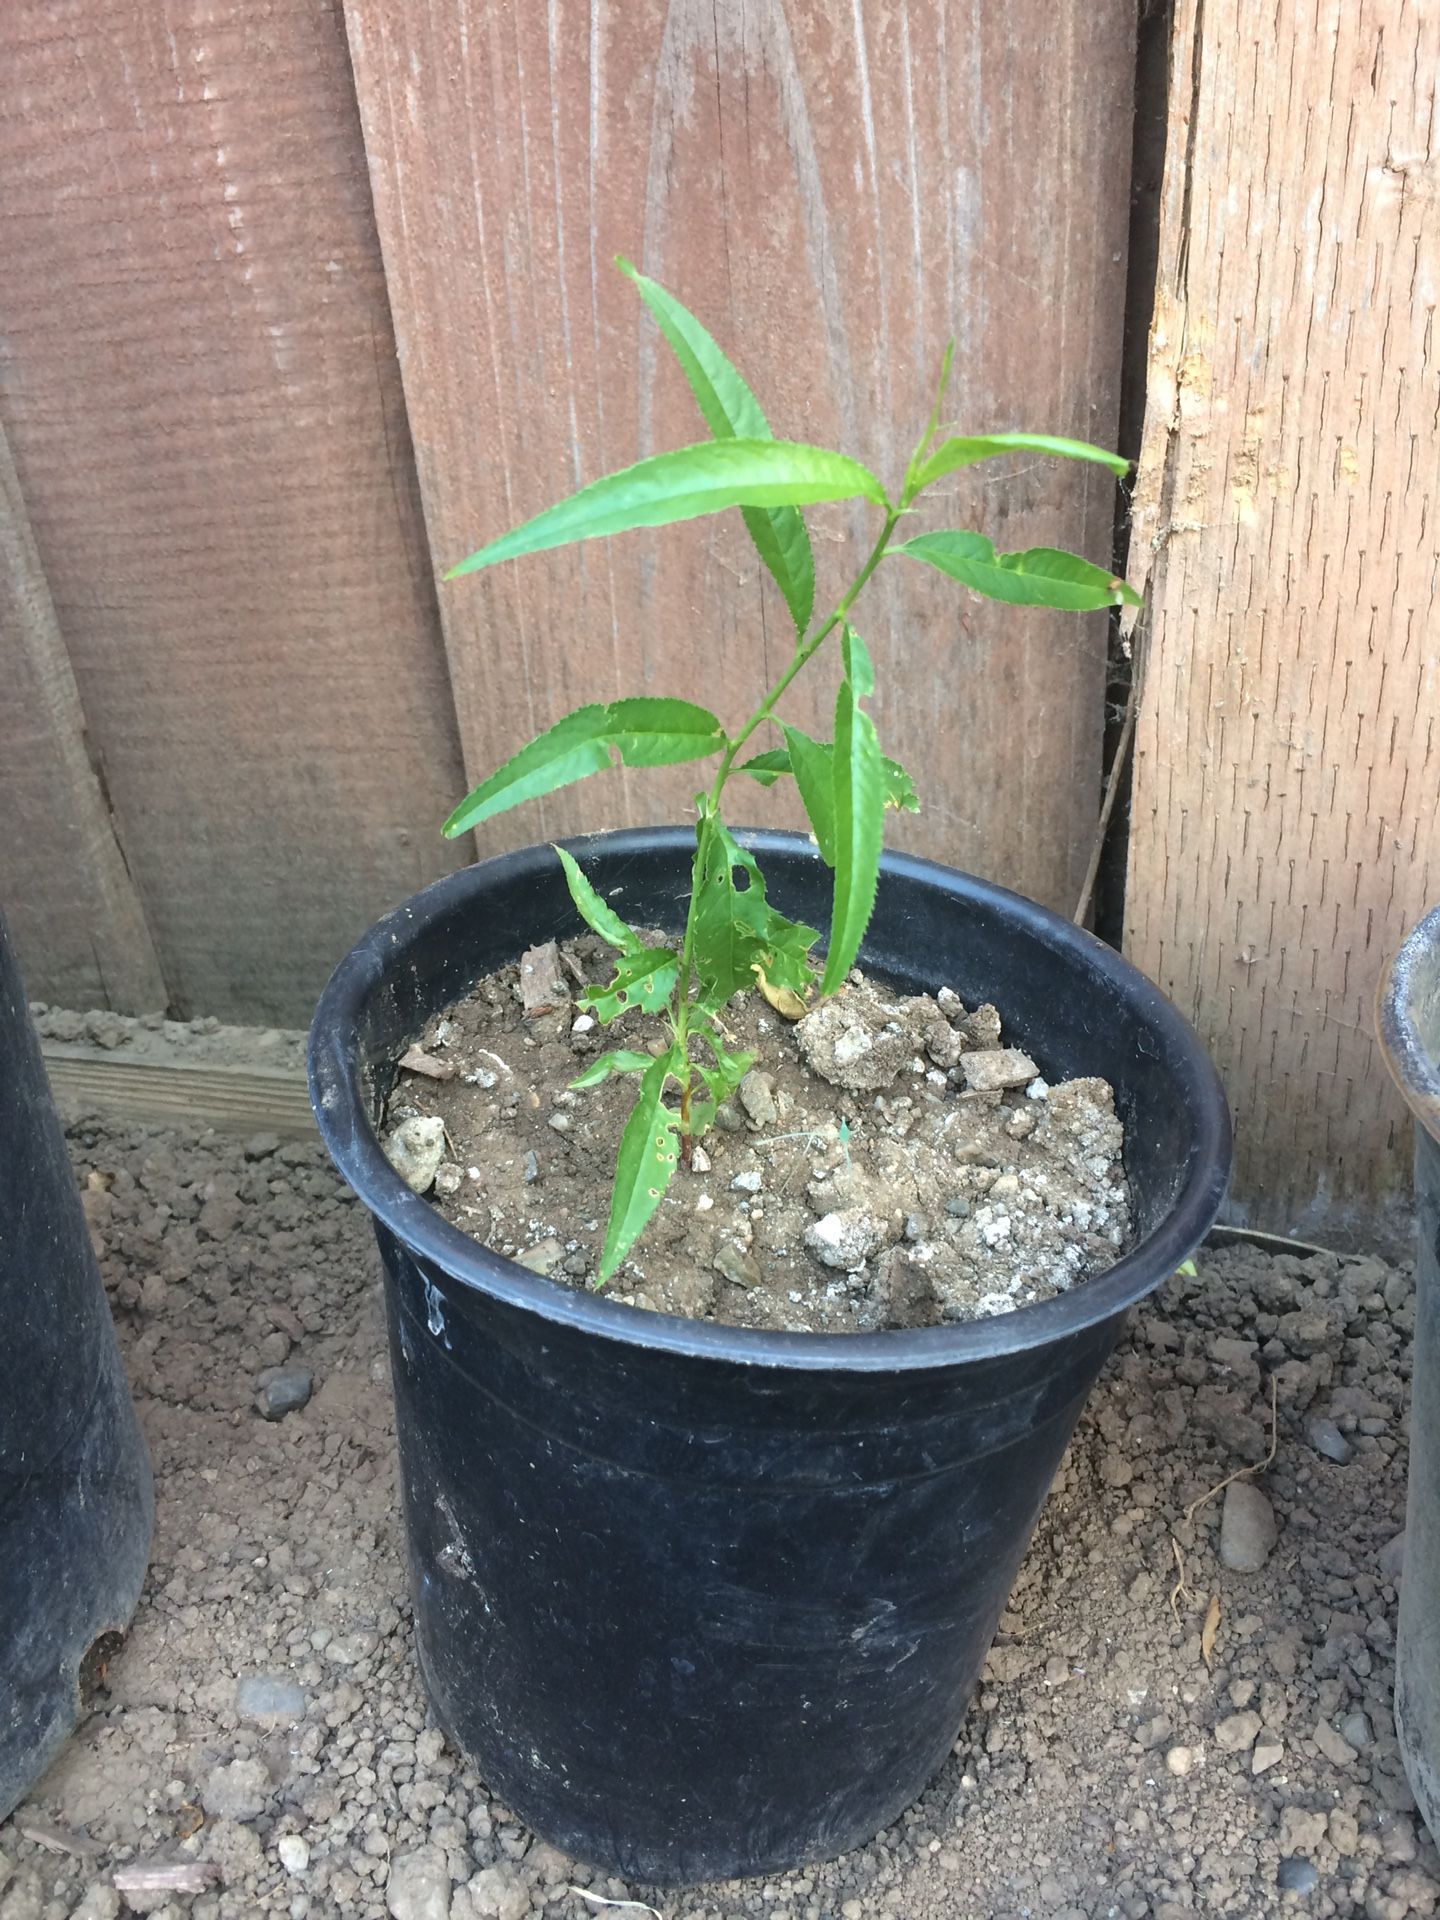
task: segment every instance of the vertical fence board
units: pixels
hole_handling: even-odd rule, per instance
[[[0,904],[12,926],[30,994],[69,1006],[110,1007],[133,1013],[164,1009],[169,999],[142,909],[119,844],[99,773],[90,757],[78,694],[32,534],[8,442],[0,422],[0,679],[7,716],[0,765]]]
[[[304,1019],[329,966],[372,914],[450,862],[435,833],[460,781],[460,763],[344,37],[336,5],[274,0],[221,8],[203,0],[19,0],[0,10],[0,310],[0,396],[43,565],[113,807],[173,996],[182,1007],[250,1020]],[[37,878],[42,917],[77,884],[64,866]]]
[[[1255,12],[1232,0],[1179,0],[1158,285],[1150,352],[1150,394],[1132,550],[1149,570],[1153,614],[1137,746],[1127,919],[1128,948],[1197,1020],[1218,1057],[1239,1117],[1236,1208],[1257,1225],[1314,1234],[1374,1230],[1409,1161],[1408,1131],[1373,1044],[1372,1001],[1380,968],[1409,925],[1440,896],[1440,625],[1436,619],[1440,351],[1434,333],[1440,285],[1440,151],[1436,147],[1440,14],[1399,1]]]
[[[804,0],[639,0],[620,8],[569,0],[479,8],[469,0],[345,0],[351,47],[431,546],[446,563],[600,472],[705,435],[692,401],[611,256],[626,252],[700,313],[749,376],[778,433],[854,450],[896,483],[928,411],[946,336],[959,342],[951,414],[974,428],[1028,426],[1109,439],[1115,427],[1129,160],[1133,8],[1111,0],[1081,14],[1028,0],[1003,8],[937,1],[821,7]],[[966,600],[928,570],[899,560],[884,569],[859,618],[879,667],[881,737],[918,777],[927,810],[890,837],[1072,906],[1095,828],[1105,621],[1022,613]],[[441,604],[469,774],[480,778],[542,725],[583,700],[645,690],[706,694],[733,720],[789,659],[784,622],[734,516],[530,561],[443,588]],[[1101,472],[1028,462],[958,478],[931,524],[982,524],[1007,548],[1043,541],[1109,554],[1113,487]],[[487,849],[559,832],[677,816],[695,788],[695,771],[610,775],[484,830]],[[863,551],[864,514],[813,512],[822,593],[836,596]],[[786,710],[827,730],[834,680],[818,661]],[[741,818],[775,818],[775,796],[736,801]]]

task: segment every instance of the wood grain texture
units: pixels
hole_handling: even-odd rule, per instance
[[[432,552],[445,565],[601,472],[705,434],[682,378],[612,256],[625,252],[699,313],[749,378],[778,433],[854,451],[896,484],[928,412],[946,336],[958,339],[953,415],[974,429],[1027,426],[1109,440],[1115,428],[1130,137],[1133,8],[1116,0],[1080,12],[1021,0],[1005,8],[931,0],[629,0],[498,0],[346,0],[346,16]],[[926,812],[894,824],[890,838],[1072,906],[1089,851],[1099,786],[1104,620],[994,609],[905,560],[886,565],[857,615],[881,675],[876,710],[882,740],[917,776]],[[734,515],[528,561],[443,587],[441,605],[469,775],[478,780],[543,726],[583,700],[640,692],[707,694],[736,723],[790,658],[786,616]],[[1006,548],[1043,540],[1109,555],[1113,484],[1099,471],[1023,461],[957,479],[927,525],[981,524]],[[684,813],[699,779],[686,769],[609,775],[484,829],[482,849]],[[821,594],[832,604],[864,552],[865,513],[812,512]],[[787,715],[829,731],[837,667],[820,658],[787,699]],[[736,795],[737,819],[775,820],[777,796]]]
[[[251,1134],[268,1129],[289,1137],[313,1137],[316,1128],[303,1073],[185,1062],[132,1061],[57,1042],[44,1042],[42,1049],[46,1070],[56,1100],[65,1116],[94,1114],[118,1122],[142,1121],[179,1128],[192,1135],[208,1126],[229,1134]]]
[[[1132,552],[1149,575],[1153,614],[1138,736],[1127,911],[1128,950],[1192,1014],[1215,1053],[1239,1116],[1235,1211],[1258,1224],[1318,1236],[1370,1231],[1406,1175],[1409,1134],[1375,1048],[1372,1003],[1380,967],[1440,889],[1440,624],[1436,618],[1440,460],[1435,311],[1440,292],[1440,13],[1398,0],[1247,10],[1236,0],[1179,0],[1158,285],[1150,352],[1150,395]]]
[[[116,817],[175,1005],[244,1020],[303,1022],[330,967],[370,917],[452,861],[435,837],[461,773],[342,24],[333,3],[263,0],[241,7],[190,0],[15,0],[0,10],[0,396],[38,548]],[[64,864],[36,879],[42,916],[76,888]],[[0,750],[26,721],[7,710]]]
[[[91,759],[76,685],[34,541],[7,437],[0,421],[0,655],[4,748],[0,756],[0,895],[32,997],[87,1007],[111,1007],[131,1013],[163,1009],[168,997],[153,942],[117,836],[101,779]]]

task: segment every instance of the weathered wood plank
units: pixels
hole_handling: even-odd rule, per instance
[[[125,847],[175,1004],[235,1019],[303,1021],[330,966],[372,914],[450,863],[435,834],[462,776],[342,24],[334,4],[269,0],[221,9],[174,0],[16,0],[0,9],[0,270],[5,312],[0,392],[39,552]],[[74,880],[64,870],[35,880],[43,913]]]
[[[90,757],[78,692],[34,540],[7,437],[0,421],[0,686],[3,690],[4,749],[0,756],[0,894],[32,995],[74,1006],[108,1007],[131,1013],[163,1009],[168,998],[156,953],[115,829],[101,779]]]
[[[1154,614],[1138,734],[1127,912],[1128,949],[1196,1019],[1218,1058],[1239,1117],[1235,1211],[1258,1224],[1319,1236],[1372,1230],[1409,1166],[1409,1132],[1375,1049],[1371,1006],[1378,972],[1409,924],[1440,896],[1440,624],[1436,618],[1440,452],[1435,311],[1440,282],[1440,153],[1436,144],[1440,13],[1390,0],[1367,7],[1250,10],[1230,0],[1181,0],[1176,13],[1170,124],[1146,432],[1132,550],[1149,574]]]
[[[58,1103],[67,1114],[91,1113],[116,1122],[139,1121],[172,1126],[191,1134],[208,1127],[227,1133],[248,1134],[268,1130],[299,1138],[314,1133],[314,1121],[303,1072],[161,1060],[139,1061],[97,1054],[93,1049],[46,1041],[42,1048],[48,1077]]]
[[[1111,0],[1078,14],[1030,0],[984,9],[945,0],[823,8],[796,0],[641,0],[623,7],[346,0],[346,15],[432,551],[445,564],[580,483],[647,453],[704,437],[692,400],[611,256],[632,256],[702,315],[745,370],[779,432],[853,450],[897,478],[927,413],[946,336],[958,339],[953,414],[975,427],[1041,426],[1107,440],[1115,428],[1130,140],[1133,7]],[[927,811],[896,824],[892,838],[1073,906],[1094,832],[1099,781],[1104,623],[969,604],[929,571],[900,560],[884,570],[860,621],[878,661],[881,736],[918,776]],[[541,726],[582,700],[640,691],[709,692],[732,719],[789,658],[784,618],[734,516],[525,563],[443,588],[441,604],[469,774],[479,779]],[[946,512],[1018,547],[1039,539],[1109,553],[1113,489],[1100,473],[1030,463],[956,480]],[[693,768],[666,774],[616,774],[496,823],[483,847],[677,815],[696,787]],[[838,594],[866,523],[863,514],[814,513],[822,591]],[[827,730],[835,680],[819,661],[786,710]],[[744,795],[741,818],[775,819],[777,801]]]

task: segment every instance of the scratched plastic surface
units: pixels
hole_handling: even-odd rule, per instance
[[[625,1876],[669,1884],[772,1872],[862,1844],[914,1800],[950,1750],[1033,1524],[1086,1395],[1131,1306],[1190,1254],[1214,1218],[1229,1167],[1229,1122],[1219,1085],[1193,1034],[1161,995],[1100,942],[1004,891],[916,860],[889,859],[866,964],[898,985],[993,999],[1048,1077],[1101,1072],[1118,1088],[1142,1238],[1125,1260],[1075,1293],[996,1321],[874,1336],[773,1335],[650,1314],[534,1276],[459,1235],[403,1186],[380,1154],[370,1122],[389,1061],[427,1017],[526,944],[577,930],[558,862],[545,847],[508,855],[441,882],[380,923],[335,974],[312,1029],[312,1094],[331,1153],[374,1214],[384,1259],[418,1653],[437,1713],[498,1794],[554,1845]],[[599,888],[641,922],[676,924],[688,881],[689,837],[668,831],[602,836],[571,847]],[[804,840],[753,835],[774,896],[787,913],[825,923],[830,878]]]

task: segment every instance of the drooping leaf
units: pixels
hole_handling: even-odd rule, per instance
[[[621,1014],[637,1007],[645,1013],[658,1013],[666,1005],[678,979],[679,958],[671,949],[642,947],[620,955],[613,980],[605,985],[587,987],[582,995],[584,1002],[606,1026]]]
[[[833,747],[815,741],[798,728],[786,724],[784,728],[791,767],[822,858],[827,866],[835,866]]]
[[[649,1063],[640,1084],[639,1096],[624,1129],[619,1150],[609,1222],[597,1282],[602,1286],[613,1276],[653,1214],[674,1174],[678,1156],[676,1140],[677,1117],[664,1103],[663,1096],[668,1079],[677,1065],[673,1050]]]
[[[921,534],[889,550],[923,561],[975,591],[1008,604],[1086,611],[1122,604],[1138,605],[1142,602],[1134,589],[1104,568],[1063,550],[1042,548],[998,555],[988,537],[975,532],[952,530]]]
[[[571,897],[584,920],[596,934],[623,953],[638,950],[643,944],[635,932],[601,897],[565,848],[557,845],[553,847],[562,864]]]
[[[734,438],[711,441],[654,456],[595,482],[474,553],[447,571],[446,580],[516,557],[637,528],[671,524],[738,506],[774,507],[863,497],[886,506],[885,488],[869,470],[846,455],[804,444],[770,439]]]
[[[521,803],[546,795],[612,765],[616,756],[632,768],[675,764],[709,756],[724,747],[726,737],[718,719],[705,709],[685,700],[641,697],[582,707],[567,715],[521,749],[460,803],[445,823],[443,833],[452,838]]]
[[[1089,443],[1062,437],[1019,432],[948,438],[927,455],[911,478],[909,491],[914,494],[943,476],[981,462],[1015,452],[1032,452],[1040,455],[1101,464],[1119,477],[1128,472],[1130,463],[1121,456]]]
[[[622,255],[617,264],[632,279],[661,328],[689,382],[705,421],[716,439],[745,438],[760,440],[773,438],[770,426],[751,389],[701,323],[673,295],[643,275]],[[783,593],[799,634],[808,626],[813,608],[815,580],[813,554],[803,518],[795,506],[766,508],[749,506],[740,509],[757,551]]]
[[[862,641],[846,629],[846,675],[837,695],[834,761],[835,875],[830,943],[821,985],[822,994],[832,994],[843,982],[857,956],[875,904],[884,827],[882,760],[874,723],[859,705],[862,685],[873,689],[873,669]]]
[[[627,1049],[616,1049],[596,1057],[569,1085],[572,1089],[581,1090],[598,1085],[613,1073],[644,1072],[652,1066],[653,1060],[651,1054]]]
[[[809,1009],[807,1001],[800,992],[772,981],[761,963],[757,962],[752,964],[752,970],[756,975],[758,990],[769,1005],[785,1019],[794,1022],[800,1020]]]
[[[886,808],[918,813],[922,808],[914,781],[897,761],[884,756],[882,762]],[[736,771],[750,774],[761,786],[770,787],[779,779],[793,773],[791,754],[787,747],[768,751],[740,765]],[[827,758],[827,768],[834,750],[830,744],[810,741],[810,745]],[[827,771],[826,792],[834,774]]]

